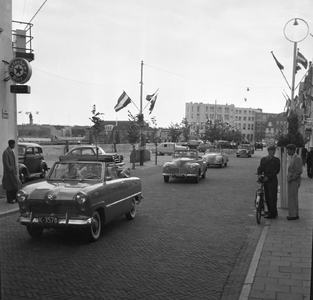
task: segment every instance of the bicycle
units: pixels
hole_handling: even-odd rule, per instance
[[[264,183],[263,178],[264,180],[264,175],[262,174],[260,179],[258,178],[257,182],[261,184],[261,187],[256,190],[255,204],[256,212],[256,220],[258,224],[260,224],[261,216],[264,216],[265,214],[265,208],[267,207],[266,202],[265,196]]]

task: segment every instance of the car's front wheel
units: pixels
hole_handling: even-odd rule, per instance
[[[41,237],[43,232],[43,228],[37,228],[29,225],[29,226],[26,227],[27,229],[28,234],[33,238],[39,238]]]
[[[98,240],[100,236],[101,232],[102,222],[101,217],[98,211],[94,211],[92,217],[93,221],[91,227],[88,229],[87,234],[90,241],[94,242]]]
[[[132,203],[131,210],[125,215],[127,219],[128,220],[133,220],[135,218],[136,212],[136,202],[134,198],[132,199]]]
[[[200,177],[198,173],[197,176],[194,177],[194,183],[199,183],[200,179]]]
[[[167,183],[169,182],[169,176],[164,176],[164,182]]]

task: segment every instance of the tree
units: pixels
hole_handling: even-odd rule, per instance
[[[137,116],[133,116],[128,110],[128,118],[130,122],[130,124],[127,133],[126,138],[130,144],[134,145],[134,144],[139,142],[140,138],[140,127],[138,115]]]
[[[189,141],[190,133],[190,129],[191,125],[188,122],[187,118],[183,118],[181,122],[182,130],[182,134],[184,138],[185,143],[186,142]]]
[[[92,111],[91,111],[93,115],[91,116],[93,117],[89,118],[93,124],[91,127],[91,131],[94,137],[95,143],[97,147],[98,142],[98,139],[100,135],[103,130],[103,121],[100,116],[103,115],[104,115],[104,113],[96,112],[96,105],[93,105]]]
[[[169,128],[170,129],[169,136],[171,137],[171,141],[174,142],[178,142],[179,138],[179,137],[182,133],[182,129],[180,125],[178,123],[174,124],[172,122]]]
[[[293,111],[291,111],[290,115],[287,119],[288,125],[288,130],[287,134],[285,134],[279,135],[277,145],[283,147],[284,147],[289,144],[295,144],[296,146],[300,148],[304,147],[304,143],[305,144],[303,135],[299,132],[300,124],[299,117],[297,113]]]

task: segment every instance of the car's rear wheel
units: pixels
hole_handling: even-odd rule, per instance
[[[227,162],[223,165],[226,167],[227,167]]]
[[[25,228],[27,228],[27,231],[29,235],[33,238],[40,238],[42,235],[44,229],[42,228],[37,228],[29,225]]]
[[[90,241],[94,242],[98,240],[100,236],[101,232],[102,222],[101,217],[98,211],[94,211],[92,217],[93,221],[91,226],[92,227],[88,228],[87,234]]]
[[[128,220],[133,220],[135,218],[136,214],[136,202],[134,198],[132,199],[132,203],[131,210],[125,215],[127,219]]]
[[[206,172],[207,170],[206,167],[202,175],[202,179],[205,179],[206,177]]]
[[[164,182],[167,183],[169,182],[169,176],[164,176]]]

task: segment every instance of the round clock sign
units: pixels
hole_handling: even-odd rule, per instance
[[[21,84],[26,83],[30,78],[32,74],[32,71],[30,63],[25,59],[23,58],[15,58],[10,61],[8,68],[10,78],[15,82]]]

